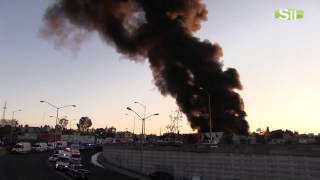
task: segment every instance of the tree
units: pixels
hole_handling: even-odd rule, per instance
[[[61,118],[59,121],[59,125],[64,129],[66,129],[66,128],[68,124],[68,120],[65,118]]]
[[[88,117],[81,117],[78,124],[77,125],[79,131],[81,132],[88,131],[88,130],[92,125],[92,120]]]
[[[112,126],[113,127],[107,128],[106,127],[107,131],[107,137],[115,137],[116,132],[116,128]]]
[[[178,109],[174,111],[173,114],[169,115],[170,120],[170,124],[167,125],[166,128],[170,133],[175,133],[179,134],[179,122],[181,122],[183,117],[182,112]]]
[[[97,128],[96,130],[95,128],[95,133],[94,133],[96,137],[100,138],[104,138],[107,137],[107,133],[105,129],[103,128]]]

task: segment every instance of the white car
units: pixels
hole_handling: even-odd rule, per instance
[[[70,165],[71,161],[70,157],[68,156],[60,156],[56,162],[55,168],[58,170],[63,170],[63,171]]]
[[[48,142],[50,143],[47,143],[49,151],[50,150],[54,150],[55,148],[55,143],[53,142]]]
[[[60,155],[58,154],[54,154],[50,156],[48,160],[52,162],[55,162],[59,159]]]
[[[36,143],[32,146],[32,150],[38,152],[43,152],[48,150],[48,146],[47,143]]]
[[[31,151],[31,144],[28,142],[20,142],[18,143],[14,146],[12,150],[13,152],[22,153],[27,153]]]

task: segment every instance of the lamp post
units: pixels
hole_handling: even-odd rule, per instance
[[[136,101],[133,103],[140,105],[142,108],[143,106],[144,111],[143,116],[145,119],[146,115],[146,105],[137,101]],[[143,130],[143,134],[146,134],[145,129],[145,121],[143,121],[143,125],[142,126]]]
[[[143,127],[144,129],[144,124],[145,120],[151,118],[153,116],[157,116],[160,114],[158,113],[152,114],[146,117],[144,113],[144,117],[141,117],[136,111],[135,112],[132,108],[128,107],[126,109],[133,112],[134,113],[142,120],[142,128],[141,132],[140,145],[140,172],[143,173],[143,143],[144,131]]]
[[[13,111],[12,114],[12,120],[14,120],[15,113],[18,112],[22,111],[20,108],[19,110]]]
[[[13,128],[11,128],[10,132],[11,142],[13,142],[13,140],[14,132],[12,131],[15,131],[17,125],[17,121],[14,121],[14,116],[16,112],[19,112],[23,110],[19,109],[12,112],[12,123],[14,123]]]
[[[46,101],[42,101],[44,100],[40,101],[41,103],[45,103],[56,109],[56,118],[55,133],[54,140],[56,144],[57,136],[57,126],[59,118],[59,110],[65,108],[70,107],[74,107],[75,109],[76,105],[68,105],[59,107],[52,104]]]
[[[209,92],[205,89],[202,87],[199,88],[199,89],[206,93],[208,97],[208,105],[209,117],[209,121],[210,137],[210,142],[208,143],[212,144],[213,139],[212,134],[212,120],[211,105],[211,96]]]
[[[133,127],[132,132],[134,136],[135,128],[135,116],[131,115],[126,113],[125,115],[133,118]]]

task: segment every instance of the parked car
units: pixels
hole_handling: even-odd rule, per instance
[[[36,143],[32,146],[32,150],[38,152],[43,152],[48,150],[48,146],[47,143],[39,142],[41,143]]]
[[[54,154],[50,156],[48,160],[51,162],[55,162],[59,159],[60,155],[58,154]]]
[[[62,170],[63,171],[67,169],[71,162],[71,160],[69,156],[60,156],[56,162],[55,168],[58,170]]]
[[[89,171],[85,169],[84,168],[82,164],[70,164],[66,169],[66,174],[76,179],[87,179],[88,177]]]
[[[153,172],[155,173],[151,173],[149,176],[151,180],[174,180],[174,177],[170,174],[166,172]]]
[[[31,151],[31,144],[28,142],[21,142],[17,143],[12,149],[12,152],[23,153],[27,153]]]

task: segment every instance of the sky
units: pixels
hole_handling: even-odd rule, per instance
[[[75,52],[68,48],[54,47],[53,43],[47,41],[40,37],[39,32],[43,24],[43,13],[54,0],[0,0],[0,106],[8,100],[8,109],[6,117],[11,118],[12,110],[23,109],[15,114],[20,123],[35,126],[47,124],[54,125],[56,119],[48,117],[56,114],[55,110],[49,106],[38,101],[45,100],[58,106],[74,104],[78,107],[62,109],[59,115],[68,117],[71,121],[71,125],[74,129],[80,117],[87,116],[93,120],[93,127],[115,126],[119,130],[130,130],[134,128],[133,118],[125,115],[127,106],[131,107],[139,113],[143,113],[143,108],[132,102],[137,101],[147,105],[147,114],[157,113],[161,115],[152,118],[146,122],[146,132],[159,134],[160,129],[165,132],[165,127],[169,122],[169,116],[177,107],[173,98],[162,96],[153,83],[151,71],[147,62],[136,63],[128,60],[102,41],[96,34],[92,34],[81,46],[80,50]],[[208,39],[212,42],[217,42],[224,48],[224,67],[234,67],[239,71],[244,88],[240,93],[243,97],[251,131],[269,126],[271,130],[278,129],[290,129],[305,133],[320,133],[320,114],[318,109],[320,100],[320,61],[320,27],[319,23],[320,15],[320,1],[314,0],[303,1],[287,0],[266,0],[262,1],[250,0],[204,0],[209,12],[208,21],[203,23],[201,30],[194,35],[204,40]],[[295,8],[304,10],[304,18],[299,20],[285,21],[274,18],[274,10],[284,8]],[[181,124],[181,131],[187,133],[192,132],[186,119]],[[135,125],[135,132],[140,132],[141,121],[137,119]]]

